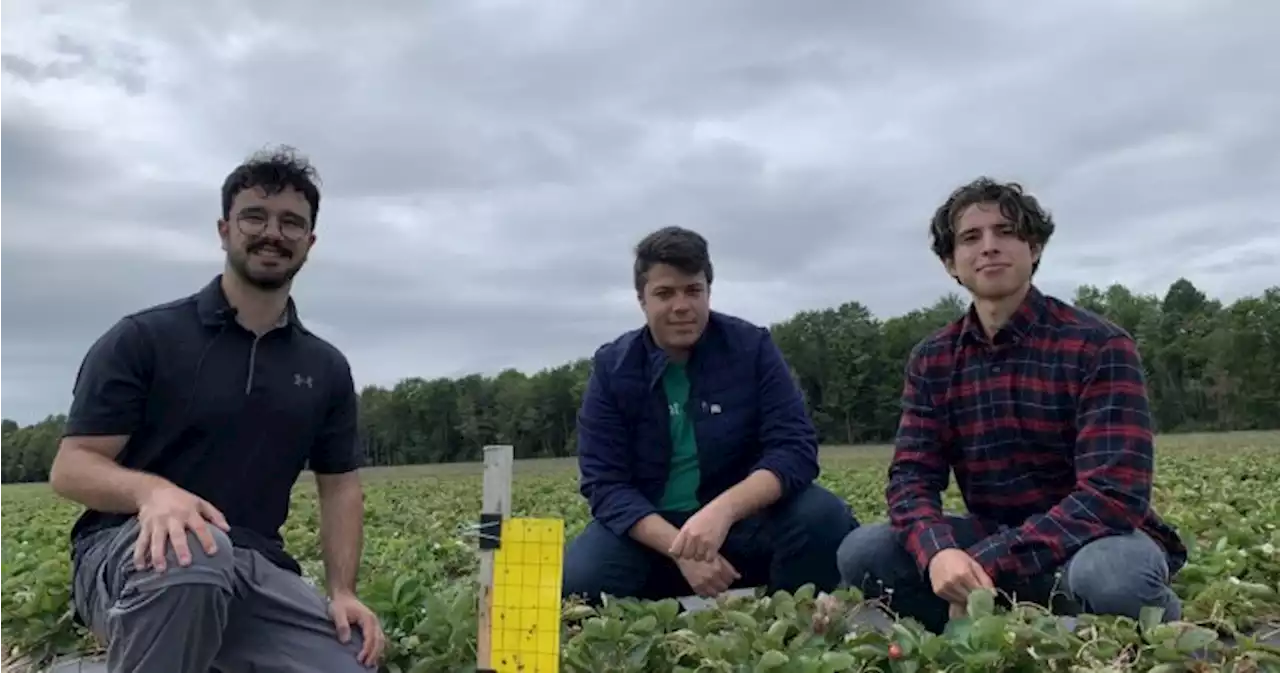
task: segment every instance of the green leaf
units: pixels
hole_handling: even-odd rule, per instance
[[[758,631],[759,625],[755,619],[746,613],[735,610],[730,610],[725,612],[725,617],[733,624],[739,628],[751,631]]]
[[[822,673],[835,673],[852,669],[857,664],[857,660],[852,654],[845,652],[829,651],[822,654],[821,659],[822,669]],[[873,656],[879,656],[878,652]]]
[[[777,650],[769,650],[762,655],[754,670],[758,672],[773,671],[787,665],[791,659],[784,653]]]
[[[766,632],[766,639],[772,643],[779,644],[783,643],[791,627],[791,623],[784,620],[779,620],[774,622]]]
[[[652,615],[647,615],[631,623],[627,628],[628,632],[637,634],[646,635],[652,633],[656,628],[658,624],[657,616]]]
[[[1176,646],[1179,651],[1185,653],[1191,653],[1202,649],[1217,641],[1218,637],[1215,631],[1202,627],[1190,627],[1177,638]]]
[[[967,598],[966,612],[969,617],[976,620],[976,619],[994,614],[995,606],[995,594],[991,590],[983,588],[970,591]]]
[[[1162,623],[1164,613],[1165,609],[1157,606],[1145,606],[1140,610],[1139,623],[1144,633],[1149,631]]]

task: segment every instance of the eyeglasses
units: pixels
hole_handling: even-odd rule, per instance
[[[259,236],[266,232],[270,220],[264,213],[254,212],[241,213],[237,220],[237,224],[241,233],[247,236]],[[301,239],[309,233],[309,226],[300,220],[290,215],[286,215],[282,218],[277,218],[277,226],[281,236],[285,239],[291,241],[296,241]]]

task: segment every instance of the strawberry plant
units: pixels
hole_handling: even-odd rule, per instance
[[[1280,623],[1280,432],[1161,438],[1154,504],[1180,529],[1191,547],[1191,561],[1174,581],[1184,601],[1184,622],[1163,624],[1150,612],[1139,619],[1085,616],[1066,621],[1030,604],[1001,610],[991,594],[973,594],[965,617],[953,620],[942,634],[930,634],[910,619],[866,622],[874,606],[849,589],[822,596],[808,586],[799,591],[720,600],[712,609],[686,613],[676,601],[609,600],[598,609],[567,601],[563,610],[562,670],[674,673],[834,673],[838,671],[1280,671],[1280,648],[1262,642]],[[360,584],[361,596],[380,614],[390,642],[383,670],[403,673],[475,670],[477,544],[473,533],[480,505],[480,471],[423,467],[377,468],[366,473],[366,543]],[[95,651],[97,644],[70,620],[68,532],[78,508],[55,497],[44,485],[17,485],[4,488],[2,566],[3,641],[9,658],[39,665],[61,654]],[[548,467],[516,470],[513,514],[563,517],[569,537],[580,531],[589,518],[570,462],[551,462]],[[849,500],[863,523],[884,519],[883,482],[888,454],[884,449],[827,449],[821,483]],[[319,515],[313,487],[305,478],[294,492],[292,513],[283,534],[310,579],[320,582]],[[944,499],[950,509],[961,510],[959,495],[951,490]]]

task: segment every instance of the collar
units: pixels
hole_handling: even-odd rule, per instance
[[[222,274],[218,274],[196,294],[195,298],[197,307],[197,311],[203,323],[207,326],[220,327],[230,322],[234,315],[234,309],[230,305],[221,286]],[[304,333],[308,333],[298,316],[294,300],[290,297],[287,301],[285,312],[281,316],[276,326],[281,327],[291,326],[296,330]]]
[[[976,308],[972,303],[961,322],[961,338],[975,344],[983,344],[990,343],[998,345],[1011,341],[1016,343],[1030,336],[1033,327],[1041,322],[1048,307],[1046,297],[1032,284],[1022,303],[993,339],[988,340],[976,312]]]
[[[646,375],[650,389],[652,389],[658,385],[669,363],[669,359],[666,353],[655,341],[650,330],[647,325],[641,329],[641,339],[645,353],[647,370]],[[695,343],[686,364],[691,372],[694,361],[705,348],[711,334],[715,320],[715,315],[713,311],[702,334]]]

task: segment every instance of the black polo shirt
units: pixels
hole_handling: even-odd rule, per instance
[[[125,467],[155,474],[209,501],[226,516],[233,545],[256,550],[280,567],[299,573],[298,563],[286,552],[279,531],[288,516],[291,490],[304,466],[320,473],[341,473],[356,469],[362,461],[357,439],[357,398],[347,358],[337,349],[308,330],[299,322],[292,299],[280,325],[259,337],[237,323],[217,278],[196,294],[126,316],[92,344],[80,368],[64,436],[129,435],[129,440],[116,460]],[[72,528],[72,547],[89,532],[123,523],[133,515],[86,511]]]

